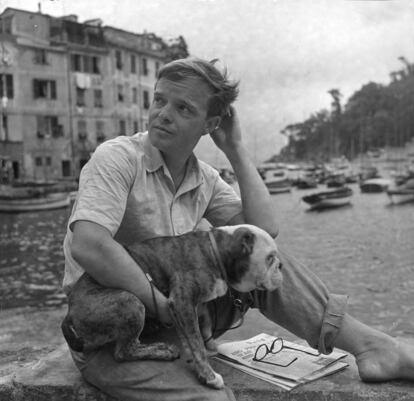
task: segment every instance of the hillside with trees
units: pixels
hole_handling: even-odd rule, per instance
[[[390,73],[391,82],[387,85],[369,82],[351,96],[345,105],[340,104],[342,96],[339,88],[332,89],[327,92],[332,96],[331,110],[322,110],[313,114],[304,121],[288,125],[281,132],[288,137],[288,144],[281,150],[278,160],[301,160],[323,162],[330,158],[344,155],[350,160],[369,150],[389,146],[403,146],[414,137],[414,64],[409,63],[405,57],[399,58],[403,65],[403,69]]]

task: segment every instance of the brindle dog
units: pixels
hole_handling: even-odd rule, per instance
[[[211,338],[211,323],[205,308],[198,308],[208,301],[224,295],[229,286],[240,292],[247,292],[255,289],[266,290],[275,290],[282,281],[281,267],[275,242],[266,232],[252,225],[243,224],[238,226],[229,226],[214,228],[209,232],[193,232],[178,236],[153,238],[127,247],[128,251],[140,267],[149,274],[154,285],[167,297],[172,317],[179,337],[184,349],[192,359],[194,368],[201,382],[215,388],[223,388],[223,378],[211,368],[203,340]],[[134,294],[123,290],[103,287],[85,272],[75,285],[69,296],[68,303],[68,312],[62,324],[62,331],[70,347],[76,351],[90,351],[111,343],[114,343],[114,358],[119,361],[151,359],[172,360],[179,357],[178,349],[174,346],[163,343],[143,344],[139,339],[144,326],[145,316],[145,306]],[[214,345],[210,341],[209,348],[214,349]]]

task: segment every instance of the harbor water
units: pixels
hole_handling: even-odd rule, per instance
[[[354,191],[351,205],[324,211],[309,211],[308,206],[301,201],[301,197],[316,191],[292,189],[291,193],[273,195],[275,213],[280,224],[278,243],[311,268],[327,285],[333,292],[349,294],[349,311],[355,316],[367,323],[395,335],[414,337],[414,204],[392,205],[385,193],[370,194],[360,193],[358,186],[352,183]],[[62,244],[70,208],[56,210],[28,213],[8,214],[0,213],[0,308],[5,309],[24,306],[40,308],[59,308],[67,302],[61,288],[64,266]]]

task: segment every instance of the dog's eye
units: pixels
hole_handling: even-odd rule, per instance
[[[275,255],[271,254],[266,257],[266,262],[268,266],[270,266],[274,263],[275,259]]]

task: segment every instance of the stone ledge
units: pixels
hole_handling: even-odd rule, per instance
[[[280,389],[273,385],[238,371],[218,361],[213,360],[212,363],[217,371],[223,375],[225,381],[234,392],[238,401],[264,401],[269,400],[288,401],[357,401],[361,400],[384,401],[412,401],[414,397],[414,383],[402,382],[397,382],[374,384],[363,383],[359,378],[354,362],[349,358],[350,367],[339,373],[299,387],[289,392]],[[17,369],[13,374],[0,378],[0,401],[116,401],[115,399],[104,394],[92,386],[84,382],[72,361],[66,345],[62,345],[55,350],[38,361]]]

